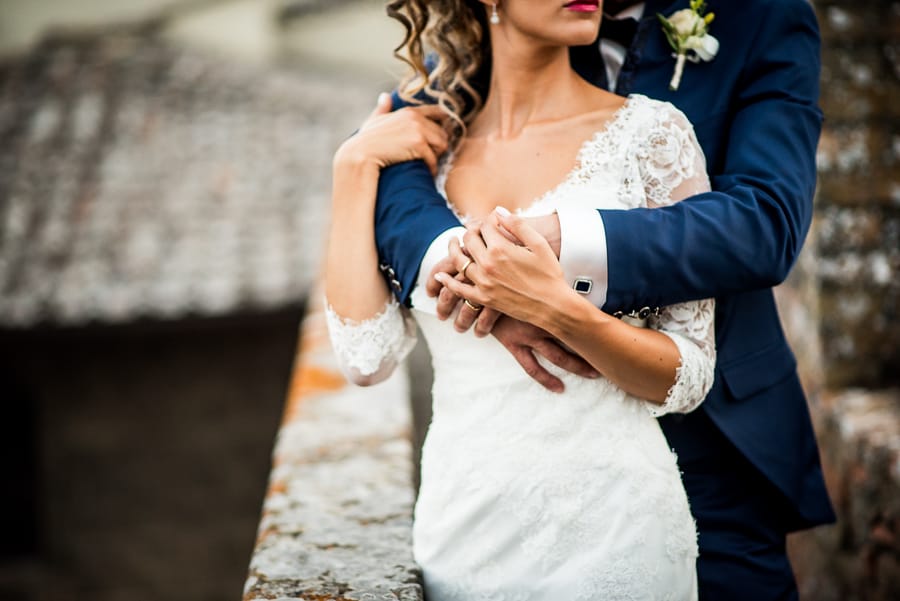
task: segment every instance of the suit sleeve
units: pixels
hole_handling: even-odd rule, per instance
[[[623,211],[601,210],[607,244],[608,282],[605,310],[610,312],[644,306],[663,306],[691,300],[721,296],[774,286],[784,280],[798,256],[811,222],[816,173],[814,156],[823,117],[817,106],[820,63],[818,26],[808,2],[768,2],[766,18],[758,31],[737,87],[723,170],[711,178],[713,190],[669,207]]]
[[[390,166],[382,170],[379,181],[375,211],[375,230],[376,244],[382,271],[387,274],[390,287],[401,304],[409,305],[409,296],[415,285],[421,262],[430,245],[442,232],[461,225],[436,189],[431,173],[423,161],[417,160]],[[403,107],[403,103],[395,93],[392,97],[395,109]]]

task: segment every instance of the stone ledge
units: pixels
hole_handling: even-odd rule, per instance
[[[866,599],[872,601],[886,601],[900,598],[900,389],[871,390],[847,389],[823,394],[817,421],[822,459],[828,486],[838,517],[836,525],[794,535],[791,542],[794,567],[801,585],[801,597],[821,601],[839,601],[845,599]]]
[[[422,601],[421,575],[412,557],[411,525],[414,496],[412,481],[411,418],[407,374],[401,369],[384,383],[366,389],[348,385],[340,373],[330,347],[320,303],[312,303],[303,322],[299,352],[284,417],[275,448],[271,475],[244,595],[244,601],[268,599],[295,600]]]
[[[847,512],[842,517],[851,520],[849,527],[859,533],[867,532],[875,509],[890,510],[900,518],[900,389],[881,390],[849,389],[825,396],[823,403],[825,409],[823,420],[822,445],[830,465],[846,467],[841,472],[846,481],[842,482],[834,502]],[[879,508],[871,506],[872,501],[884,505]],[[859,509],[873,510],[860,515]]]

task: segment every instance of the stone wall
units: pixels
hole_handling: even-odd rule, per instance
[[[368,389],[346,383],[329,344],[321,303],[313,303],[303,322],[300,348],[274,453],[272,470],[243,600],[286,599],[384,601],[423,601],[421,574],[412,557],[413,459],[410,401],[406,370],[399,370],[386,381]]]
[[[819,182],[815,228],[818,250],[817,273],[820,280],[823,346],[826,364],[826,380],[829,387],[862,386],[875,388],[900,384],[900,35],[900,2],[879,1],[821,0],[815,3],[823,35],[822,107],[827,119],[818,152]]]
[[[900,279],[900,99],[900,3],[881,0],[856,1],[820,0],[815,3],[823,35],[822,106],[826,120],[818,152],[819,184],[813,228],[797,269],[779,293],[780,308],[809,393],[827,482],[838,517],[838,524],[791,536],[789,548],[803,599],[821,601],[863,600],[876,601],[900,598],[900,391]]]
[[[869,601],[887,601],[900,598],[900,443],[900,390],[873,391],[849,389],[840,392],[825,394],[817,418],[818,432],[828,487],[839,518],[837,524],[794,535],[790,541],[791,556],[803,599],[822,601],[864,600]]]

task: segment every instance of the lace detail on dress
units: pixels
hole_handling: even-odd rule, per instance
[[[590,186],[600,173],[610,172],[610,166],[615,157],[621,154],[621,148],[626,144],[630,137],[628,130],[633,128],[633,122],[648,98],[638,95],[630,95],[617,111],[612,115],[603,128],[598,131],[582,145],[576,157],[576,165],[561,183],[536,199],[529,208],[529,212],[551,213],[559,203],[559,200],[577,189]]]
[[[667,206],[690,196],[711,190],[703,156],[691,125],[685,116],[671,104],[655,101],[647,101],[653,111],[643,117],[630,141],[631,145],[624,159],[624,172],[619,194],[620,201],[626,205],[656,207]],[[714,299],[707,299],[677,304],[662,308],[660,316],[652,321],[650,325],[671,337],[679,350],[681,363],[676,372],[676,378],[662,405],[646,402],[646,408],[656,417],[673,412],[686,413],[698,407],[712,386],[715,362]]]
[[[663,206],[671,204],[676,201],[710,189],[705,164],[705,159],[697,141],[692,127],[683,114],[669,104],[662,104],[646,131],[635,137],[636,147],[634,155],[638,161],[641,181],[646,197],[648,206]]]
[[[434,393],[438,403],[423,458],[423,493],[417,506],[416,539],[419,559],[425,563],[428,595],[442,601],[539,599],[663,601],[665,590],[676,589],[674,600],[683,601],[693,598],[671,583],[689,578],[697,552],[696,534],[673,454],[669,451],[654,420],[647,416],[642,401],[628,396],[608,380],[565,376],[566,396],[545,391],[529,380],[514,387],[498,386],[473,397],[459,391],[456,380],[436,380]],[[477,541],[477,551],[440,547],[433,556],[426,542],[435,536],[429,525],[449,519],[448,530],[457,523],[451,516],[474,499],[484,499],[486,516],[476,512],[459,541]],[[527,578],[539,573],[567,591],[550,597]],[[460,556],[449,561],[460,562],[450,579],[440,569],[447,553]],[[509,572],[511,548],[520,561],[519,572]],[[501,423],[505,433],[502,444],[497,442],[496,424]],[[435,332],[425,323],[422,328],[430,343]],[[451,447],[461,447],[449,460],[446,453]]]
[[[371,384],[385,379],[408,354],[416,343],[415,323],[392,295],[381,313],[362,321],[345,319],[336,313],[326,299],[325,306],[326,321],[333,349],[338,359],[342,370],[351,381],[358,384]]]
[[[716,355],[714,335],[714,321],[715,303],[712,299],[677,304],[662,308],[659,317],[651,325],[671,338],[678,348],[682,364],[677,368],[676,379],[669,391],[663,404],[646,403],[647,410],[656,417],[670,413],[686,413],[694,410],[699,406],[713,384]]]

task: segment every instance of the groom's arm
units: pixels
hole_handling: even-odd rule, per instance
[[[771,287],[784,280],[798,256],[811,221],[816,174],[815,153],[822,120],[818,107],[819,53],[818,29],[812,9],[804,2],[771,3],[781,14],[770,15],[752,46],[737,94],[722,166],[711,179],[713,190],[669,207],[625,211],[599,210],[599,227],[580,235],[572,232],[586,222],[560,211],[562,243],[561,260],[566,267],[567,245],[572,249],[593,247],[595,260],[588,277],[597,279],[594,302],[609,312],[656,306]]]
[[[463,231],[459,222],[435,187],[433,176],[423,161],[417,160],[398,164],[383,169],[379,179],[375,215],[375,227],[376,245],[382,270],[395,295],[402,304],[409,304],[409,296],[416,283],[422,261],[430,247],[440,245],[446,255],[447,239],[454,227]],[[395,92],[392,96],[393,110],[399,109],[406,105]]]

